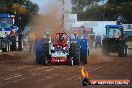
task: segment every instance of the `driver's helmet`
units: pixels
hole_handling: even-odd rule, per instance
[[[64,36],[60,36],[59,39],[60,42],[64,41]]]

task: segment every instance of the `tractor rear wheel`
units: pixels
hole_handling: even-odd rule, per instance
[[[80,63],[80,46],[79,46],[74,43],[70,45],[70,57],[73,57],[73,61],[74,65],[79,65]]]
[[[121,57],[125,56],[126,58],[127,54],[127,44],[126,46],[125,41],[124,43],[123,41],[119,43],[118,50],[118,56]]]
[[[47,57],[43,57],[41,61],[42,64],[46,66],[48,65],[48,58]]]
[[[81,51],[80,53],[81,61],[83,65],[87,64],[87,59],[89,52],[89,50],[84,50],[86,51]]]
[[[7,52],[7,49],[6,48],[2,48],[2,52]]]
[[[72,56],[69,60],[69,65],[72,66],[74,65],[73,57]]]
[[[82,55],[81,57],[83,65],[87,64],[87,55]]]
[[[74,64],[77,65],[81,64],[80,63],[80,46],[77,46],[76,44],[75,51],[75,56],[73,60],[74,60]]]
[[[41,56],[41,64],[46,65],[48,65],[49,52],[49,44],[47,43],[42,45]]]
[[[40,56],[36,56],[35,62],[37,63],[35,64],[41,64],[42,60]]]
[[[125,48],[124,52],[125,50],[124,56],[127,57],[128,50],[127,52],[127,50],[128,46],[126,45],[125,44]]]

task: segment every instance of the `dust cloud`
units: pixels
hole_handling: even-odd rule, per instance
[[[102,49],[100,48],[91,48],[90,50],[90,54],[88,58],[88,63],[91,64],[99,64],[107,62],[112,62],[113,60],[111,57],[103,55],[102,53]]]
[[[64,7],[62,2],[61,0],[59,1],[60,0],[56,1],[53,5],[50,5],[46,8],[48,8],[47,11],[48,12],[41,12],[41,14],[32,16],[31,22],[30,23],[31,29],[29,33],[29,37],[34,41],[32,43],[33,47],[32,45],[33,49],[32,52],[26,57],[25,58],[27,59],[23,59],[23,61],[21,62],[28,63],[33,63],[34,60],[35,62],[35,57],[34,46],[34,42],[37,38],[41,38],[45,36],[43,35],[45,35],[47,31],[50,32],[51,37],[53,37],[56,33],[61,31],[65,31],[65,28],[62,27],[62,15],[63,7]],[[66,21],[67,23],[67,19],[68,19],[66,15]],[[64,10],[64,15],[66,14]],[[66,5],[65,6],[66,8]]]
[[[39,38],[42,38],[47,31],[51,33],[51,35],[56,35],[54,34],[63,30],[64,32],[65,30],[62,26],[62,15],[63,7],[64,7],[62,2],[61,0],[59,1],[60,0],[56,1],[52,6],[50,4],[47,11],[48,12],[44,12],[42,13],[41,11],[41,14],[34,16],[33,17],[31,21],[31,30],[29,34],[31,33],[32,35],[32,33],[36,36],[30,36],[34,39]],[[65,12],[64,10],[64,14],[65,16]],[[66,18],[67,20],[67,17]]]

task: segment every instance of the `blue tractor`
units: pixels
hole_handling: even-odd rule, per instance
[[[55,37],[53,38],[47,36],[46,38],[38,39],[37,38],[35,48],[36,54],[36,62],[40,64],[47,65],[49,64],[47,63],[56,64],[68,64],[72,66],[75,65],[79,65],[81,61],[83,64],[87,64],[88,52],[89,54],[88,42],[87,38],[84,38],[80,39],[76,37],[73,39],[72,39],[64,32],[59,32],[61,33],[57,33]]]
[[[18,34],[17,36],[18,33],[17,32],[19,28],[13,24],[15,24],[15,15],[5,14],[0,14],[0,50],[3,52],[11,51],[15,51],[18,50],[18,45],[19,47],[18,42]]]
[[[119,25],[106,25],[106,36],[102,41],[102,53],[105,55],[109,55],[111,53],[118,53],[118,56],[123,57],[123,56],[127,56],[127,46],[126,41],[124,35],[123,31],[124,32],[123,26]]]

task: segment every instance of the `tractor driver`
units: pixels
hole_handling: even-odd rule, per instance
[[[64,37],[63,34],[60,34],[59,37],[59,41],[62,42],[64,41]]]
[[[115,29],[113,32],[113,37],[115,38],[119,38],[119,32],[115,32],[117,31]]]
[[[62,48],[66,46],[66,45],[65,36],[64,38],[63,34],[59,34],[59,43]]]

